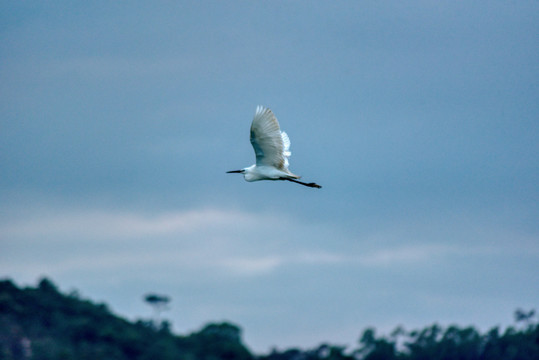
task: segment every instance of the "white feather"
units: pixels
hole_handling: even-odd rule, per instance
[[[259,106],[256,112],[252,122],[250,134],[250,140],[256,155],[256,166],[271,166],[276,168],[281,171],[288,172],[288,158],[290,155],[289,149],[290,145],[290,141],[286,133],[281,132],[278,121],[273,113],[270,109]]]
[[[240,173],[244,175],[245,180],[250,182],[262,180],[286,180],[315,188],[321,188],[321,186],[315,183],[305,183],[297,180],[301,177],[290,172],[288,168],[289,164],[288,159],[291,155],[290,148],[290,140],[288,136],[285,132],[280,130],[279,124],[275,116],[271,110],[258,105],[251,125],[250,134],[250,140],[256,156],[256,164],[240,170],[227,171],[230,173]]]

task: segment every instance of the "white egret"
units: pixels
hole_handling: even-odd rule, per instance
[[[256,164],[239,170],[228,171],[227,173],[241,173],[246,181],[250,182],[262,180],[286,180],[306,186],[316,188],[321,188],[321,186],[315,183],[308,183],[297,181],[301,177],[290,172],[288,168],[289,163],[288,159],[292,153],[289,151],[290,145],[290,140],[288,136],[285,132],[280,130],[279,124],[275,116],[271,110],[262,106],[258,106],[250,130],[250,140],[255,152],[256,158]]]

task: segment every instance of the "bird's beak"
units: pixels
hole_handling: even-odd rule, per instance
[[[228,171],[225,173],[243,173],[243,170],[233,170],[232,171]]]

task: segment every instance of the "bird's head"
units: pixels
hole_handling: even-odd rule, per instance
[[[227,173],[236,173],[243,174],[245,180],[248,181],[253,181],[260,180],[260,179],[257,175],[256,169],[256,165],[252,165],[252,166],[244,168],[240,170],[237,170],[227,171]]]

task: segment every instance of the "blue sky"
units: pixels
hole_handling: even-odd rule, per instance
[[[115,312],[133,319],[152,315],[141,296],[151,291],[172,296],[171,310],[163,314],[180,334],[197,329],[207,322],[229,320],[242,326],[246,343],[255,351],[266,352],[272,347],[313,346],[323,341],[354,345],[364,327],[373,326],[386,333],[398,325],[413,328],[433,323],[473,325],[483,328],[510,324],[515,308],[537,308],[539,273],[539,46],[539,3],[535,1],[450,2],[240,1],[89,3],[15,1],[0,4],[0,254],[1,274],[23,284],[34,284],[42,276],[49,276],[64,290],[78,289],[85,296],[108,303]],[[250,122],[258,104],[270,107],[292,140],[290,170],[324,186],[319,190],[278,182],[249,183],[224,171],[250,166],[255,158],[248,139]]]

